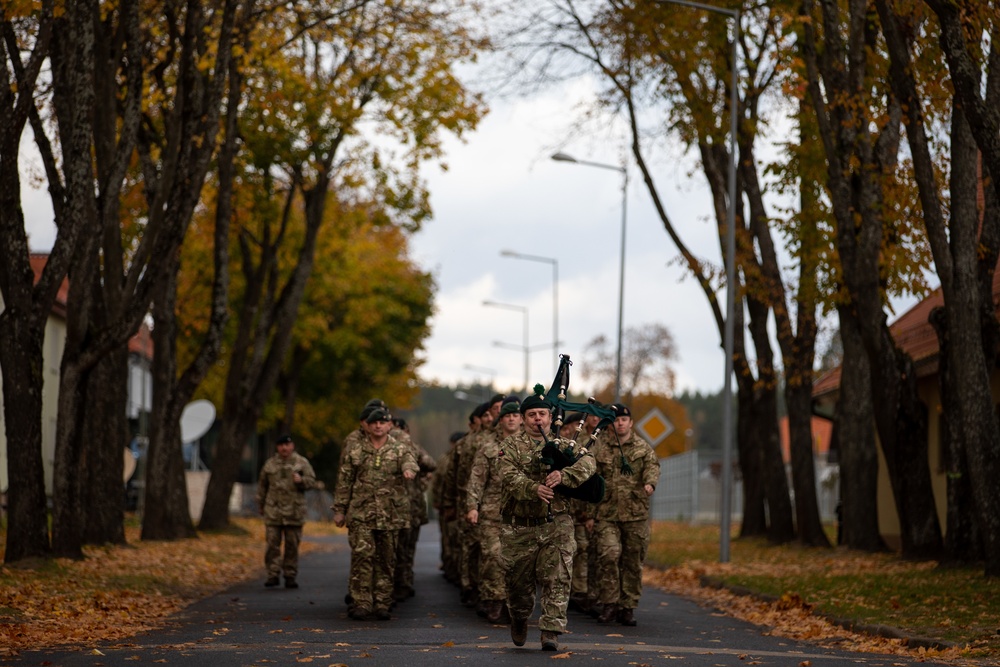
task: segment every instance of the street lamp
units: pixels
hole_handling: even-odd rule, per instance
[[[553,340],[552,344],[555,362],[554,371],[558,369],[559,359],[559,352],[558,347],[560,343],[558,332],[558,259],[520,253],[508,249],[504,249],[499,252],[501,256],[551,264],[553,268]]]
[[[728,178],[728,191],[729,205],[727,213],[726,248],[726,264],[727,286],[726,315],[724,330],[725,372],[723,395],[722,490],[722,509],[720,521],[720,562],[730,562],[730,520],[732,485],[732,451],[734,438],[732,418],[732,390],[736,268],[735,249],[735,225],[737,156],[738,72],[738,47],[741,31],[739,10],[718,7],[688,0],[653,0],[659,4],[674,4],[721,14],[733,19],[734,31],[731,49],[730,122],[729,138],[731,155]]]
[[[488,392],[492,392],[494,389],[494,379],[496,374],[496,370],[489,368],[481,367],[470,364],[465,364],[463,368],[479,373],[485,373],[489,375],[490,379]],[[487,400],[488,396],[483,396],[483,401]]]
[[[615,377],[615,403],[621,400],[621,377],[622,355],[625,262],[626,234],[628,173],[626,167],[583,160],[579,160],[565,153],[558,152],[550,157],[556,161],[578,164],[617,171],[623,175],[620,263],[618,314],[618,325]]]
[[[511,346],[495,342],[494,345],[500,347],[514,347],[514,349],[522,349],[524,357],[524,390],[526,394],[528,390],[529,374],[529,331],[528,308],[523,306],[502,303],[489,300],[484,300],[482,305],[517,311],[523,314],[523,346]]]

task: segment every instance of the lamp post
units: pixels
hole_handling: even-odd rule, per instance
[[[730,522],[732,483],[732,453],[734,438],[732,418],[732,391],[736,270],[735,247],[735,225],[737,156],[738,72],[738,45],[740,41],[740,10],[722,8],[689,0],[653,0],[659,4],[674,4],[721,14],[733,19],[734,31],[731,49],[730,122],[729,138],[731,155],[728,178],[728,192],[729,204],[727,214],[726,245],[726,265],[727,285],[726,316],[724,329],[725,373],[723,396],[722,489],[722,509],[720,523],[720,562],[730,562]]]
[[[553,340],[552,345],[554,353],[555,366],[553,370],[554,372],[558,369],[559,359],[559,352],[558,347],[560,343],[558,331],[558,260],[555,258],[544,257],[516,252],[508,249],[504,249],[499,252],[501,256],[551,264],[553,268]]]
[[[523,313],[523,345],[514,347],[517,349],[522,349],[524,357],[524,390],[526,394],[528,390],[529,374],[529,345],[528,347],[529,334],[528,307],[502,303],[489,300],[484,300],[482,305],[517,311]],[[494,345],[500,347],[512,347],[501,343],[494,342]]]
[[[626,236],[627,204],[628,173],[624,164],[620,166],[577,159],[563,152],[558,152],[550,157],[556,161],[578,164],[617,171],[623,175],[622,196],[622,204],[619,285],[616,362],[615,373],[615,403],[621,400],[621,377],[622,355],[625,262]]]
[[[463,368],[479,373],[484,373],[488,374],[490,378],[489,387],[489,392],[494,391],[494,381],[496,373],[496,370],[489,368],[481,367],[470,364],[465,364]],[[484,401],[488,399],[488,396],[483,396]]]

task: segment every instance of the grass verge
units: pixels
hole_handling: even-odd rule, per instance
[[[868,650],[901,648],[901,652],[919,652],[938,659],[972,660],[987,664],[1000,664],[1000,579],[985,578],[981,568],[944,567],[935,562],[902,560],[898,555],[887,553],[872,554],[839,548],[831,549],[806,548],[795,544],[772,546],[762,539],[732,539],[730,545],[730,563],[719,563],[719,527],[655,522],[647,563],[669,569],[651,583],[674,589],[697,587],[704,590],[691,592],[704,598],[714,595],[704,584],[712,581],[724,587],[713,602],[730,613],[774,627],[775,634],[794,635],[796,627],[806,624],[797,614],[804,613],[821,622],[833,621],[826,630],[809,625],[805,638],[822,640],[824,632],[839,645],[851,641]],[[867,631],[848,640],[837,630],[846,625]],[[752,595],[732,595],[732,590]]]

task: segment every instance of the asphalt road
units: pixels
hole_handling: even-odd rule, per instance
[[[602,625],[582,614],[570,612],[568,633],[561,635],[559,652],[541,652],[537,624],[538,607],[529,625],[529,640],[521,649],[513,645],[506,625],[491,625],[458,602],[458,589],[445,581],[439,570],[437,525],[431,524],[423,528],[417,554],[416,597],[397,606],[390,621],[359,622],[347,619],[345,600],[349,554],[344,536],[322,538],[338,548],[310,553],[301,558],[298,590],[265,589],[262,576],[188,607],[159,630],[134,637],[131,641],[92,649],[28,651],[13,659],[0,659],[0,664],[90,667],[165,664],[216,667],[310,663],[317,665],[440,667],[444,665],[551,665],[551,660],[609,666],[665,665],[676,660],[689,667],[718,667],[756,665],[783,667],[832,667],[863,664],[873,667],[905,667],[923,662],[896,656],[841,652],[761,634],[761,628],[725,616],[690,601],[647,588],[636,612],[637,626]]]

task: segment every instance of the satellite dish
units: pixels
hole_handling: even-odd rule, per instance
[[[215,419],[216,413],[214,405],[209,400],[201,399],[192,402],[185,406],[180,421],[182,443],[189,443],[200,439],[211,427]]]
[[[136,458],[129,447],[124,447],[124,454],[123,482],[128,482],[136,470],[137,464]]]

